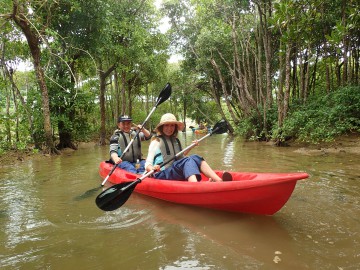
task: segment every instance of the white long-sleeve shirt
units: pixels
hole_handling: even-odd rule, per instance
[[[145,164],[145,168],[147,168],[147,166],[151,165],[153,166],[154,159],[156,154],[161,152],[160,149],[160,141],[156,140],[151,141],[151,142],[149,146],[148,153]]]

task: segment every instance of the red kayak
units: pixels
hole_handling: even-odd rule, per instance
[[[135,191],[142,194],[170,202],[227,211],[266,215],[272,215],[281,209],[290,197],[298,180],[309,178],[309,174],[301,172],[295,173],[262,173],[240,172],[231,172],[234,181],[217,183],[208,181],[208,178],[202,175],[202,181],[195,183],[186,181],[160,180],[152,178],[146,178],[136,186]],[[135,181],[140,176],[117,168],[107,181],[113,184]],[[113,167],[113,165],[105,162],[100,163],[99,173],[102,178],[105,178]],[[219,176],[223,175],[221,171],[215,171]]]

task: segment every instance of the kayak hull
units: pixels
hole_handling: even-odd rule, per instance
[[[225,211],[256,214],[263,215],[273,215],[282,208],[289,199],[298,181],[310,177],[307,173],[300,172],[292,173],[263,173],[241,172],[231,172],[234,181],[217,183],[208,181],[207,177],[202,174],[202,181],[195,183],[186,181],[164,180],[160,180],[148,177],[142,180],[142,182],[136,185],[135,192],[159,199],[175,203],[195,206]],[[116,184],[135,181],[140,176],[117,168],[109,178],[110,184]],[[105,179],[114,165],[101,161],[99,169],[100,176]],[[221,171],[215,171],[219,176],[223,175]]]

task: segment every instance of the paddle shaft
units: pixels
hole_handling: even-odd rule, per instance
[[[156,109],[158,105],[162,103],[164,101],[162,96],[160,92],[160,94],[159,97],[156,103],[150,112],[147,117],[144,121],[141,126],[137,131],[135,137],[131,139],[131,140],[123,152],[120,158],[121,160],[130,147],[143,128],[145,124]],[[116,168],[117,166],[117,164],[115,164],[112,169],[102,182],[101,186],[104,186],[108,179],[112,174]],[[168,83],[166,87],[170,86]],[[168,98],[167,96],[166,99]]]

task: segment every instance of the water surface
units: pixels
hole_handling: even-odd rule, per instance
[[[16,166],[1,165],[0,170],[0,243],[0,269],[195,269],[199,270],[218,269],[360,269],[360,206],[359,202],[360,188],[360,169],[359,156],[344,153],[316,156],[300,154],[293,148],[280,148],[245,142],[225,135],[212,135],[191,152],[200,154],[216,169],[234,171],[279,172],[293,172],[304,171],[310,174],[310,179],[299,181],[290,199],[284,207],[273,216],[262,216],[221,212],[168,203],[133,193],[125,205],[112,212],[104,212],[96,207],[94,200],[101,191],[89,196],[81,196],[87,191],[100,186],[101,180],[98,174],[99,162],[108,158],[108,146],[80,147],[79,151],[67,152],[57,157],[27,160]],[[180,135],[184,147],[190,144],[195,135],[188,133]]]

